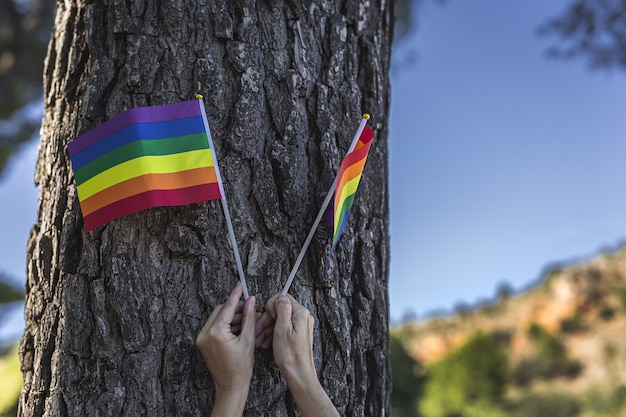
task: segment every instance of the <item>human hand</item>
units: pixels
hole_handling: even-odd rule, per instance
[[[275,322],[273,330],[273,346],[274,360],[285,375],[288,381],[293,378],[316,376],[313,354],[313,341],[314,319],[308,309],[301,305],[290,295],[278,294],[266,308],[271,316],[275,316]]]
[[[255,330],[256,340],[255,347],[265,349],[269,348],[272,345],[274,326],[276,318],[275,302],[281,293],[278,293],[268,300],[265,306],[265,310],[261,316],[257,318]]]
[[[260,347],[265,349],[272,345],[278,323],[279,310],[285,321],[281,322],[283,326],[282,333],[283,339],[279,346],[274,348],[275,360],[277,355],[281,358],[276,361],[278,365],[283,359],[288,362],[296,358],[292,355],[294,348],[301,354],[310,350],[310,357],[312,362],[312,334],[314,326],[314,320],[309,311],[295,300],[291,295],[285,295],[278,293],[268,300],[265,306],[265,310],[262,316],[257,320],[255,329],[256,339],[255,347]],[[285,340],[286,332],[289,332],[289,337]],[[296,322],[299,330],[294,333],[296,326]],[[311,334],[304,332],[305,328]],[[296,343],[298,346],[291,346]],[[301,330],[299,326],[304,326]]]
[[[303,417],[338,417],[339,415],[335,407],[318,380],[313,357],[313,341],[314,319],[308,309],[301,305],[290,295],[279,294],[271,298],[266,305],[266,312],[269,318],[275,320],[273,324],[270,341],[273,345],[274,360],[285,376],[289,388]]]
[[[262,315],[257,315],[256,327],[255,328],[256,341],[255,346],[265,349],[269,348],[272,344],[275,323],[277,318],[276,309],[276,303],[279,297],[284,295],[281,293],[277,293],[267,301],[264,311]]]
[[[217,306],[210,315],[207,321],[197,337],[196,344],[202,354],[215,382],[216,390],[216,403],[213,411],[220,407],[221,399],[225,399],[231,408],[236,406],[242,412],[249,389],[254,365],[255,329],[256,314],[255,307],[256,300],[254,296],[248,298],[245,303],[239,300],[243,291],[240,283],[237,283],[226,302]]]

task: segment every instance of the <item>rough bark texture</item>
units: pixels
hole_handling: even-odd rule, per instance
[[[389,416],[390,372],[388,362],[388,245],[387,128],[389,101],[388,73],[392,25],[392,4],[383,0],[204,1],[162,0],[125,1],[117,0],[91,1],[59,0],[45,70],[45,112],[36,178],[41,190],[38,220],[30,235],[26,306],[27,327],[20,348],[24,378],[20,416],[201,416],[209,414],[214,394],[213,384],[193,341],[213,307],[224,300],[238,278],[221,206],[215,201],[174,208],[155,208],[117,220],[86,234],[84,230],[66,146],[68,142],[127,108],[190,100],[199,88],[203,96],[251,293],[261,293],[265,299],[280,290],[364,112],[370,112],[375,138],[348,225],[333,256],[327,260],[330,233],[321,227],[290,292],[316,316],[315,357],[321,381],[343,416]],[[299,414],[269,351],[259,351],[246,412],[249,416],[287,416]]]

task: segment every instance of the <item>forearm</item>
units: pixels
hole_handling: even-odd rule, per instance
[[[223,391],[217,390],[215,401],[211,414],[212,417],[242,417],[249,389],[242,391]]]
[[[286,377],[289,388],[295,400],[302,417],[338,417],[339,415],[334,405],[321,385],[314,371],[303,376],[292,373]]]

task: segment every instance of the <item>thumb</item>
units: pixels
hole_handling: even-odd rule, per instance
[[[275,330],[283,334],[291,333],[292,328],[292,306],[289,298],[285,295],[280,294],[275,303],[276,317]]]
[[[255,334],[256,316],[256,296],[251,296],[246,301],[244,305],[242,321],[242,326],[240,336],[247,341],[253,341],[250,343],[254,344],[256,336]]]

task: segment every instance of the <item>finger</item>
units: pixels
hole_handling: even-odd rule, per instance
[[[235,310],[237,314],[238,313],[243,313],[244,300],[239,299]]]
[[[287,296],[281,294],[277,298],[275,303],[276,311],[276,322],[274,328],[275,332],[281,335],[285,335],[290,334],[293,328],[292,321],[292,304],[290,300]]]
[[[292,306],[292,324],[293,328],[296,333],[307,334],[314,323],[314,320],[310,313],[308,309],[298,302],[289,294],[287,294],[288,299],[289,299]]]
[[[263,345],[265,341],[265,337],[263,333],[260,334],[255,336],[255,348],[262,348]]]
[[[264,339],[263,340],[260,347],[264,349],[265,349],[269,348],[272,344],[273,340],[273,333],[274,327],[267,329],[263,334]]]
[[[267,312],[264,312],[261,316],[261,317],[257,319],[255,327],[255,333],[257,336],[261,334],[265,331],[265,329],[272,326],[275,320],[271,318]]]
[[[271,346],[273,339],[274,328],[273,326],[267,329],[266,329],[258,335],[256,336],[256,340],[255,347],[259,347],[263,349],[266,349]]]
[[[236,312],[232,319],[231,326],[241,324],[243,316],[243,313],[240,313]]]
[[[277,299],[281,294],[282,293],[277,293],[279,294],[276,294],[268,300],[265,307],[265,311],[268,313],[271,318],[276,319],[276,309],[275,304]]]
[[[220,320],[224,324],[229,325],[232,321],[239,303],[239,300],[243,292],[240,282],[237,282],[231,293],[217,315],[216,320]]]
[[[285,296],[289,299],[291,304],[292,304],[292,307],[301,306],[303,306],[290,294],[285,294]]]
[[[274,328],[274,320],[267,316],[265,316],[258,320],[268,320],[261,324],[257,320],[256,331],[256,336],[255,347],[259,348],[267,349],[272,343]]]
[[[250,346],[254,346],[256,337],[255,333],[256,315],[256,296],[251,296],[246,301],[244,305],[244,311],[242,319],[240,336],[244,342]]]
[[[199,335],[205,334],[207,333],[209,328],[211,328],[223,306],[223,304],[218,304],[210,314],[201,331]]]
[[[292,324],[295,332],[301,334],[305,334],[309,333],[310,328],[312,323],[313,323],[313,319],[309,311],[304,306],[298,305],[294,307],[292,315]]]

